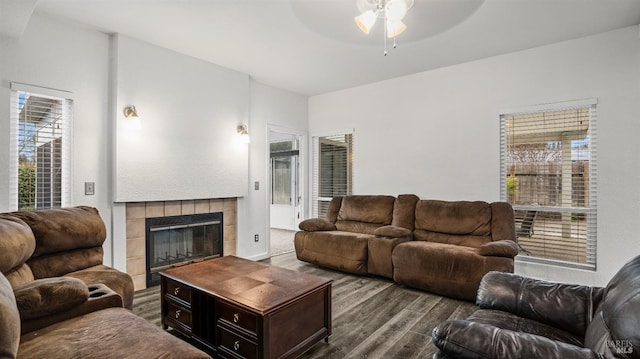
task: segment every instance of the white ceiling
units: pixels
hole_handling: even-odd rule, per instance
[[[355,0],[37,0],[35,11],[69,19],[109,33],[119,33],[170,49],[251,75],[256,81],[306,95],[314,95],[356,86],[414,73],[567,40],[640,23],[640,0],[416,0],[406,19],[408,29],[397,38],[398,48],[391,49],[392,40],[388,43],[389,55],[383,56],[383,38],[379,22],[369,36],[361,33],[352,20],[358,13]],[[24,0],[0,0],[5,13],[0,15],[0,20],[7,20],[7,4]]]

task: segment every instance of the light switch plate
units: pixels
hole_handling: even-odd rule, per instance
[[[85,182],[84,185],[85,191],[85,195],[94,195],[95,193],[95,182]]]

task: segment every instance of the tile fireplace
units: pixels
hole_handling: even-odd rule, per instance
[[[237,198],[216,198],[214,199],[161,201],[145,202],[132,202],[126,203],[126,237],[127,273],[132,276],[135,290],[147,288],[147,260],[146,237],[146,219],[179,216],[186,216],[216,213],[222,213],[221,235],[222,239],[222,255],[236,255],[237,217]],[[159,255],[157,257],[182,256],[182,254],[175,255],[175,248],[165,254]],[[190,248],[188,252],[195,252]]]

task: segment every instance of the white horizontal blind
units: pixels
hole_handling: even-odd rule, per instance
[[[353,133],[327,136],[313,136],[313,143],[312,192],[312,217],[323,217],[326,215],[329,203],[334,196],[341,196],[353,194]]]
[[[11,168],[13,192],[12,205],[16,209],[54,208],[70,205],[71,192],[70,187],[70,150],[72,107],[73,101],[69,99],[39,94],[25,91],[13,90],[12,95],[11,115],[12,119],[12,154],[15,159]]]
[[[521,250],[519,259],[532,261],[547,262],[582,268],[595,268],[596,260],[596,138],[595,125],[596,113],[595,104],[511,114],[501,115],[502,157],[502,171],[501,182],[504,200],[512,204],[516,213],[516,229]]]

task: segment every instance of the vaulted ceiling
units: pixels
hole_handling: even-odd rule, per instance
[[[388,55],[384,56],[384,39],[379,22],[369,35],[362,34],[352,19],[359,14],[354,0],[0,0],[0,34],[11,37],[20,37],[32,11],[74,22],[108,33],[119,33],[248,74],[259,82],[305,95],[319,94],[461,63],[563,41],[640,23],[640,0],[415,0],[415,4],[406,17],[407,30],[396,39],[397,48],[392,48],[393,39],[387,42]]]

